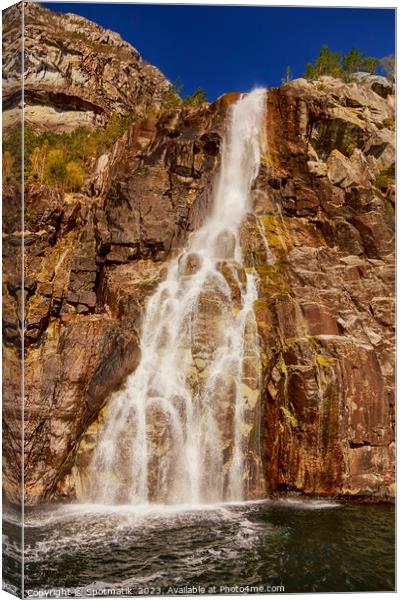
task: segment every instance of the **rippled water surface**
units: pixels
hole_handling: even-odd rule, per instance
[[[72,588],[71,594],[83,592],[79,588],[129,587],[133,593],[140,593],[145,587],[166,590],[170,586],[217,586],[215,592],[221,591],[220,586],[283,585],[286,592],[394,590],[394,508],[389,505],[342,505],[317,501],[295,500],[276,501],[193,507],[145,507],[141,509],[125,506],[109,508],[93,505],[79,505],[27,512],[25,535],[26,550],[25,565],[26,590],[33,590],[66,587]],[[17,531],[12,523],[6,523],[3,530],[9,545]],[[5,568],[15,567],[6,556]]]

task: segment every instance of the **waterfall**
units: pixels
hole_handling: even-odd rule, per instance
[[[258,334],[252,305],[257,298],[256,275],[252,269],[244,269],[240,239],[240,227],[249,207],[250,189],[259,169],[265,118],[265,91],[258,89],[239,99],[231,108],[227,130],[223,141],[221,165],[213,194],[211,213],[202,227],[191,235],[185,250],[178,258],[171,261],[166,278],[149,300],[143,321],[141,337],[141,359],[138,367],[128,378],[124,389],[111,400],[90,465],[85,500],[111,504],[119,503],[140,504],[150,502],[195,504],[226,500],[244,500],[256,494],[261,476],[259,442],[259,423],[261,375]]]

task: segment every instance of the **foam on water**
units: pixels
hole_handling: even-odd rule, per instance
[[[281,505],[298,510],[315,510],[332,509],[337,508],[343,506],[335,501],[329,500],[299,498],[295,498],[287,497],[288,498],[279,499],[272,501],[275,504],[280,506]]]

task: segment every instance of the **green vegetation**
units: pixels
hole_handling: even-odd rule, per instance
[[[138,117],[133,113],[124,118],[113,116],[106,127],[92,130],[88,127],[80,126],[70,132],[56,133],[49,131],[38,133],[27,125],[24,130],[24,144],[25,148],[24,165],[24,175],[26,180],[36,180],[56,187],[61,190],[70,191],[79,191],[83,186],[88,174],[88,168],[90,160],[99,156],[110,148]],[[21,176],[21,129],[17,126],[3,143],[3,174],[7,181],[13,181]]]
[[[360,51],[355,48],[351,48],[347,54],[343,55],[339,52],[332,52],[327,45],[323,45],[320,50],[319,56],[315,59],[314,63],[307,63],[306,70],[304,75],[307,79],[316,80],[322,76],[327,75],[349,81],[353,79],[353,74],[360,71],[367,72],[373,75],[380,63],[379,59],[365,55]]]
[[[24,127],[24,177],[26,181],[39,181],[63,191],[78,191],[82,189],[88,176],[91,161],[107,151],[128,128],[134,122],[143,119],[151,114],[133,112],[124,118],[117,115],[113,115],[105,128],[92,129],[86,126],[80,126],[70,132],[55,133],[51,131],[37,132],[30,126]],[[21,149],[22,145],[21,128],[17,125],[3,142],[3,154],[2,169],[4,182],[14,182],[21,178]],[[162,111],[167,111],[180,106],[190,106],[195,107],[207,102],[204,91],[199,87],[193,94],[181,99],[180,94],[184,86],[177,84],[172,85],[165,91],[162,103]]]
[[[183,105],[188,106],[199,106],[207,101],[204,90],[200,87],[196,89],[196,90],[192,95],[185,97],[183,101]]]
[[[14,158],[9,151],[6,150],[3,154],[2,167],[2,177],[4,182],[8,183],[12,181],[13,180],[14,164]]]
[[[346,143],[343,149],[345,154],[349,157],[353,155],[354,150],[358,147],[357,142],[356,140],[351,140],[351,141]]]
[[[384,192],[387,190],[388,186],[395,184],[395,164],[387,169],[382,170],[377,176],[374,182],[375,187],[379,189]]]
[[[353,73],[361,71],[371,73],[369,74],[374,74],[379,64],[379,60],[377,58],[366,56],[360,51],[355,48],[353,48],[343,57],[342,62],[343,71],[350,77]]]
[[[21,179],[22,146],[21,126],[16,126],[10,133],[7,139],[3,139],[2,166],[2,171],[3,181],[7,183],[14,183]]]
[[[177,78],[174,83],[169,86],[167,90],[163,94],[162,101],[162,105],[164,109],[176,108],[182,103],[181,96],[184,86],[181,82],[179,77]]]
[[[181,98],[184,86],[178,77],[175,83],[170,85],[168,89],[164,92],[162,100],[162,107],[165,109],[175,108],[181,106],[199,106],[207,101],[204,90],[201,87],[197,88],[193,94],[185,97]]]
[[[308,79],[319,79],[320,76],[325,75],[331,75],[335,77],[339,77],[341,73],[341,68],[340,64],[341,58],[341,53],[334,53],[329,50],[328,46],[325,45],[321,47],[320,53],[313,64],[309,62],[306,67],[305,76]]]
[[[387,128],[393,130],[395,129],[395,119],[393,118],[386,118],[378,125],[376,126],[380,129],[382,129]]]
[[[92,41],[88,36],[81,32],[77,31],[72,31],[67,33],[68,37],[73,40],[78,40],[83,42],[87,47],[91,48],[94,52],[109,55],[114,54],[118,54],[117,48],[109,44],[105,43],[104,44],[97,42]],[[64,31],[62,35],[67,35]]]

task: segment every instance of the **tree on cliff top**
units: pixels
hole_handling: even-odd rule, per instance
[[[341,78],[347,81],[351,79],[354,73],[361,71],[367,72],[371,74],[375,73],[376,69],[379,64],[379,60],[373,57],[367,56],[356,48],[351,48],[347,54],[343,55],[339,52],[332,52],[327,45],[323,45],[320,50],[319,56],[315,59],[314,63],[308,63],[304,76],[308,79],[318,79],[324,75]]]
[[[343,57],[342,61],[342,65],[343,69],[346,73],[350,75],[353,73],[361,71],[368,72],[373,75],[379,63],[379,60],[375,58],[366,56],[360,51],[355,48],[351,48],[349,52]]]
[[[183,100],[181,96],[184,86],[178,77],[175,83],[170,85],[163,95],[163,100],[162,104],[164,109],[176,108],[182,104],[186,106],[199,106],[207,101],[204,90],[199,86],[192,95],[188,95]]]
[[[328,75],[335,77],[340,77],[342,72],[341,61],[342,54],[331,52],[327,45],[323,45],[320,50],[320,52],[314,63],[308,63],[306,67],[305,76],[308,79],[317,79],[321,76]]]

